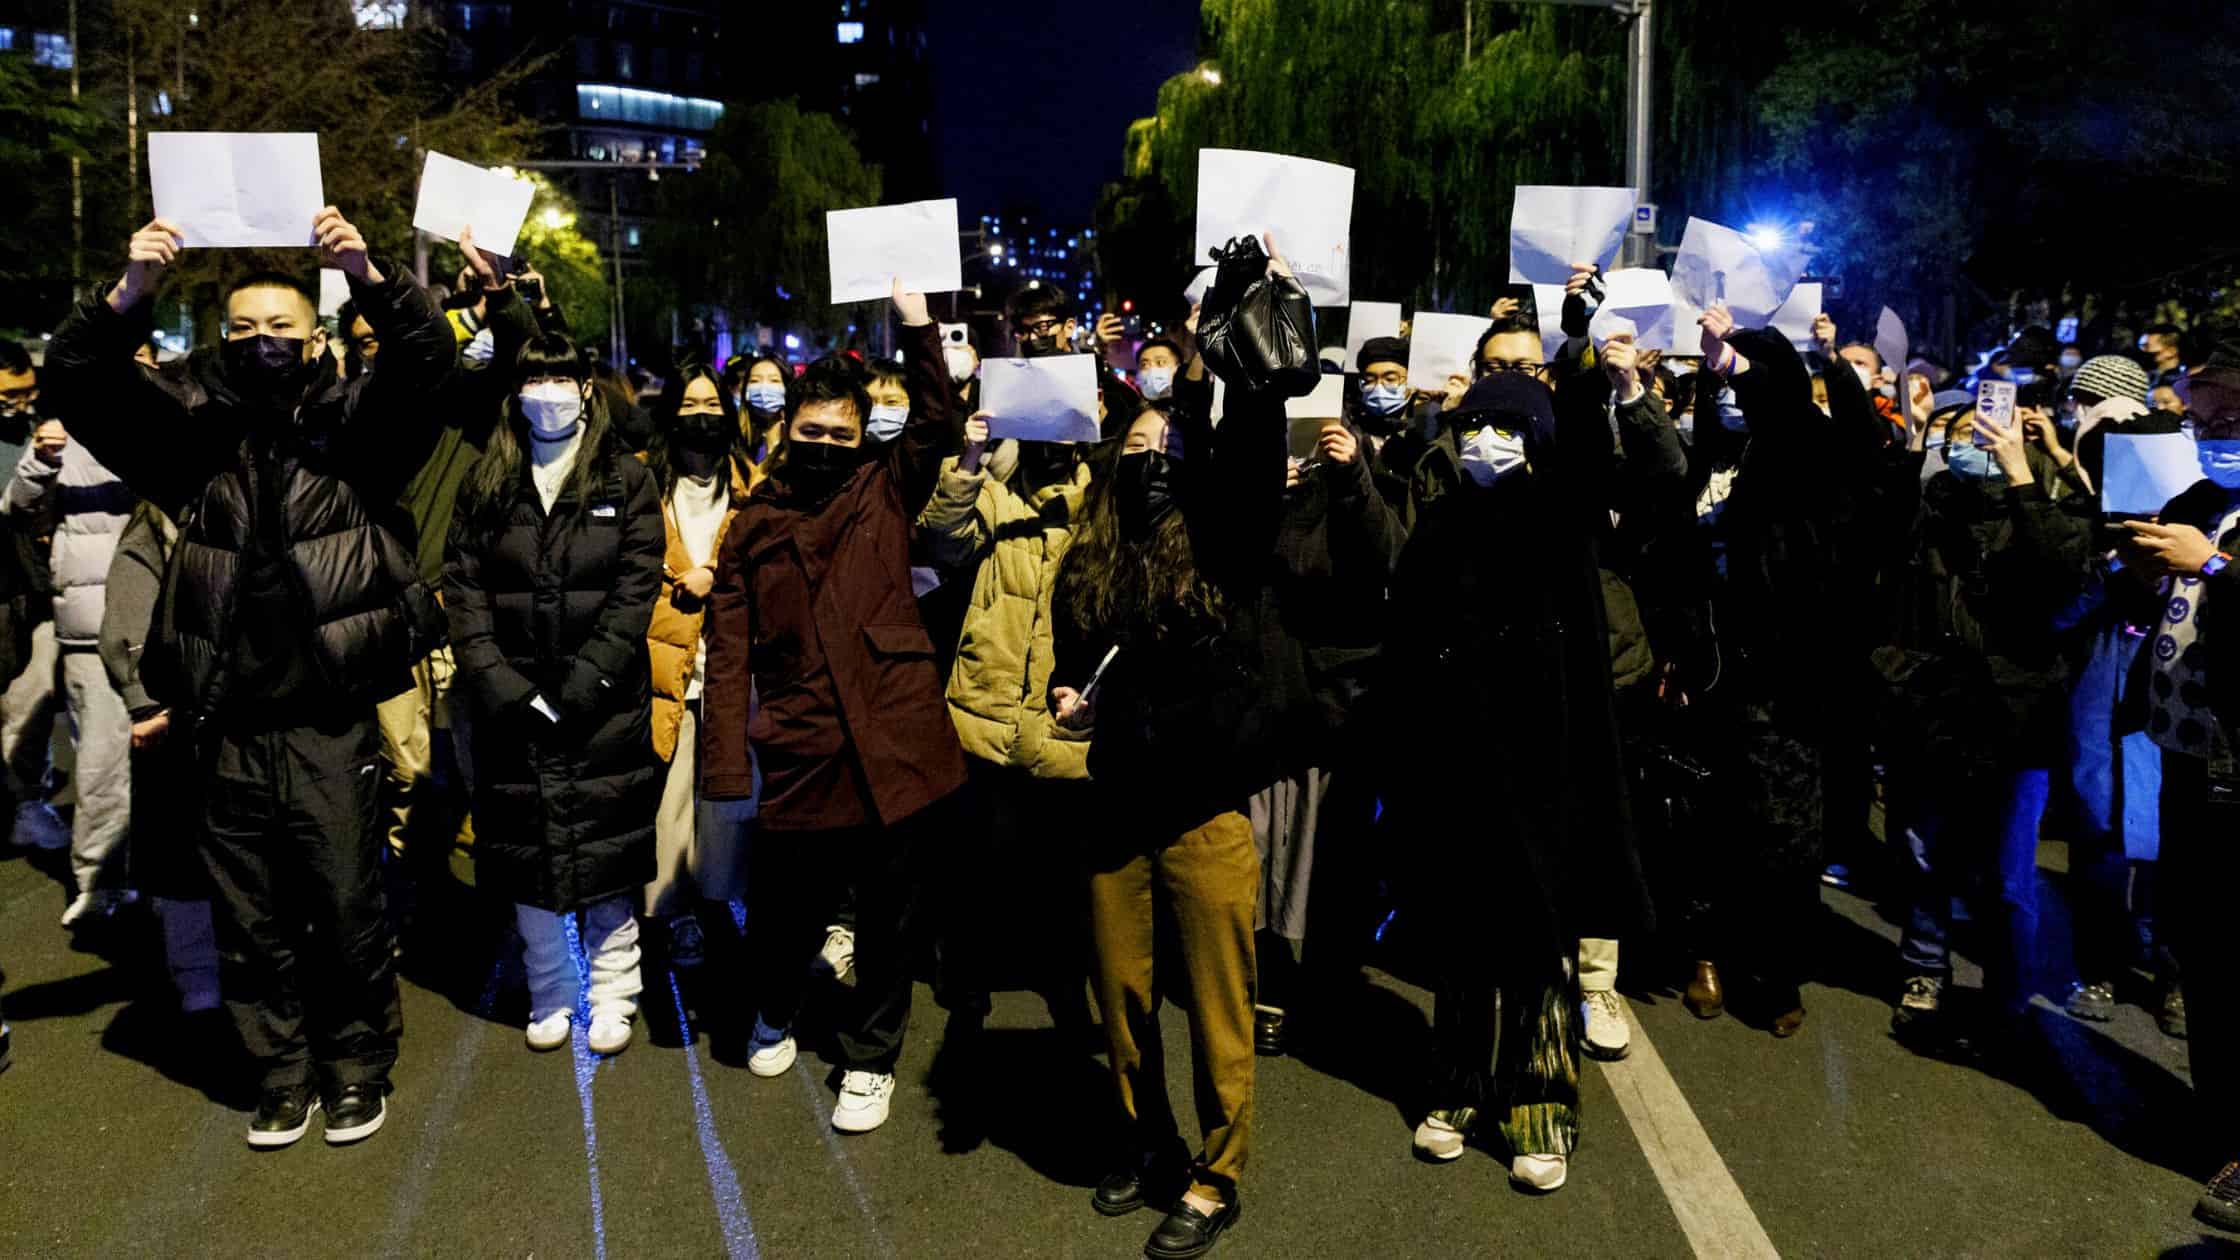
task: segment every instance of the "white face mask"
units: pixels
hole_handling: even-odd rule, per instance
[[[1458,441],[1463,470],[1480,487],[1489,487],[1501,478],[1524,467],[1526,463],[1522,433],[1504,432],[1489,425]]]
[[[866,421],[866,433],[873,441],[886,442],[898,437],[906,426],[909,410],[908,406],[875,405],[871,409]]]
[[[1163,367],[1139,369],[1139,382],[1142,388],[1142,395],[1147,400],[1162,400],[1170,397],[1174,376],[1174,369]]]
[[[562,439],[573,434],[580,424],[583,402],[582,394],[575,386],[561,382],[545,382],[527,386],[521,391],[520,398],[523,411],[535,437],[550,440]]]
[[[961,384],[969,380],[974,376],[977,366],[976,356],[969,348],[958,346],[944,347],[944,357],[950,379],[954,383]]]

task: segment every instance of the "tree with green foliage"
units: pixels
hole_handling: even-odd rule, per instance
[[[881,169],[864,161],[843,126],[830,115],[800,109],[791,99],[727,110],[708,142],[706,160],[692,178],[663,181],[659,200],[660,218],[649,247],[654,268],[676,285],[676,297],[689,308],[726,310],[736,318],[836,332],[860,315],[851,308],[831,305],[825,217],[827,210],[879,204]]]
[[[71,102],[65,76],[32,65],[28,56],[0,54],[0,168],[9,186],[8,213],[0,218],[0,304],[0,327],[45,328],[69,300],[71,259],[67,244],[71,239],[70,158],[90,159],[103,139],[102,121],[90,102]]]

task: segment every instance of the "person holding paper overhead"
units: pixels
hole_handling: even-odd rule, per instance
[[[455,346],[439,311],[403,268],[372,256],[357,229],[329,206],[310,225],[324,264],[345,272],[352,296],[383,342],[381,370],[347,382],[315,354],[315,301],[297,280],[277,275],[254,277],[227,293],[224,343],[157,370],[131,362],[147,335],[151,299],[182,244],[181,226],[158,219],[133,235],[124,278],[77,309],[55,334],[48,361],[50,395],[78,441],[183,526],[140,673],[148,691],[194,739],[202,783],[203,856],[215,887],[224,1003],[262,1081],[247,1140],[263,1148],[296,1142],[322,1107],[328,1143],[356,1141],[381,1128],[401,1023],[378,867],[379,738],[374,703],[403,689],[410,665],[444,637],[443,611],[388,522],[402,485],[429,452],[441,414],[427,402],[455,364]]]
[[[795,1060],[794,1021],[810,959],[852,881],[856,910],[855,985],[839,1003],[836,1037],[843,1077],[832,1121],[841,1132],[873,1131],[887,1119],[912,998],[908,942],[923,910],[923,885],[940,862],[967,772],[910,577],[912,524],[933,492],[943,454],[955,444],[948,376],[925,298],[893,284],[893,300],[918,408],[897,439],[880,448],[865,443],[870,404],[857,363],[841,355],[817,361],[794,383],[780,447],[724,534],[709,602],[701,787],[708,800],[745,800],[756,792],[755,766],[761,767],[760,822],[748,865],[749,967],[758,1013],[747,1067],[759,1077],[782,1076]]]
[[[1054,664],[1049,695],[1060,726],[1091,732],[1088,767],[1096,788],[1095,807],[1065,821],[1079,830],[1089,877],[1096,991],[1125,1129],[1125,1144],[1090,1204],[1107,1217],[1153,1207],[1167,1213],[1144,1248],[1156,1260],[1204,1255],[1239,1217],[1239,1183],[1250,1153],[1253,1086],[1254,925],[1259,867],[1245,801],[1273,777],[1276,710],[1268,699],[1264,616],[1288,450],[1283,399],[1226,380],[1226,417],[1218,429],[1196,411],[1143,410],[1128,426],[1110,473],[1092,480],[1052,598]],[[1169,1107],[1159,1016],[1160,995],[1182,983],[1161,970],[1160,921],[1171,921],[1180,947],[1172,957],[1187,981],[1201,1147],[1189,1156]],[[1269,273],[1296,284],[1271,239]]]

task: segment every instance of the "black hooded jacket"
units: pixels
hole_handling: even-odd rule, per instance
[[[380,370],[344,383],[327,357],[304,368],[301,400],[285,412],[256,404],[229,381],[217,347],[205,347],[184,361],[153,369],[132,362],[133,350],[147,341],[148,306],[119,315],[99,296],[80,304],[52,338],[43,388],[73,435],[140,495],[172,515],[181,525],[142,663],[142,679],[155,701],[238,730],[299,725],[332,713],[334,703],[369,703],[403,689],[409,665],[443,640],[443,616],[429,584],[419,578],[395,504],[434,442],[443,414],[428,403],[458,363],[450,327],[403,268],[377,260],[383,283],[350,282],[354,301],[384,343]],[[237,684],[245,628],[243,578],[259,554],[273,558],[292,614],[284,660],[261,662],[295,684],[288,695],[255,694]]]

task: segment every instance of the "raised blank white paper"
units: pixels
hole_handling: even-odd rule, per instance
[[[1451,376],[1460,375],[1466,380],[1471,379],[1471,361],[1478,340],[1492,324],[1491,318],[1483,316],[1417,312],[1411,327],[1409,376],[1411,387],[1418,390],[1434,391],[1443,389]]]
[[[462,227],[474,228],[477,248],[497,256],[513,255],[536,189],[529,181],[430,151],[423,166],[412,226],[445,240],[458,241]]]
[[[962,288],[956,200],[940,200],[827,212],[828,246],[832,304],[889,298],[895,278],[905,291],[927,293],[956,291]]]
[[[1616,260],[1638,198],[1632,188],[1521,185],[1517,187],[1510,233],[1510,283],[1565,284],[1572,274],[1572,262],[1592,263],[1607,269]]]
[[[1722,225],[1690,217],[1671,274],[1676,296],[1698,310],[1707,310],[1716,302],[1724,301],[1739,327],[1764,328],[1789,297],[1802,272],[1796,255],[1783,251],[1761,252],[1746,236]]]
[[[2196,442],[2183,433],[2161,434],[2112,434],[2107,435],[2104,453],[2101,504],[2104,514],[2149,515],[2159,513],[2171,500],[2203,478]]]
[[[1093,442],[1099,440],[1096,357],[1087,353],[1027,358],[989,359],[981,366],[981,406],[992,415],[989,424],[991,437],[1056,442]]]
[[[1677,327],[1671,282],[1665,273],[1655,268],[1633,268],[1608,272],[1604,278],[1605,297],[1594,318],[1597,323],[1623,318],[1634,326],[1633,344],[1640,350],[1678,351],[1677,340],[1694,332],[1692,323],[1684,332]],[[1608,339],[1606,335],[1589,328],[1598,344]]]
[[[1560,283],[1546,284],[1537,283],[1532,286],[1538,327],[1543,347],[1543,362],[1553,362],[1559,356],[1567,339],[1562,327],[1562,307],[1567,295],[1565,285]]]
[[[1183,295],[1187,303],[1193,306],[1201,304],[1216,275],[1216,268],[1209,266],[1200,269],[1186,287]]]
[[[1319,379],[1314,389],[1305,395],[1287,399],[1285,405],[1286,414],[1288,418],[1321,420],[1342,418],[1344,411],[1344,377],[1335,373],[1324,373]]]
[[[1355,173],[1351,168],[1303,158],[1243,150],[1205,149],[1200,150],[1194,261],[1208,261],[1211,250],[1237,237],[1271,235],[1315,306],[1346,306],[1350,300],[1350,219]]]
[[[316,244],[311,223],[325,204],[316,132],[155,132],[148,135],[149,175],[154,215],[179,227],[186,247],[304,247]]]
[[[318,314],[322,319],[336,315],[350,297],[345,273],[336,268],[321,268],[319,272]],[[350,330],[346,328],[338,330],[346,339],[349,335]]]
[[[1362,347],[1369,339],[1398,336],[1402,320],[1402,307],[1399,303],[1356,301],[1350,305],[1347,340],[1343,367],[1348,372],[1360,371],[1359,354]]]
[[[1811,325],[1823,310],[1823,285],[1819,281],[1796,284],[1787,300],[1775,311],[1768,324],[1769,328],[1783,334],[1800,353],[1812,345]]]
[[[1883,306],[1880,311],[1873,341],[1874,347],[1888,369],[1894,373],[1903,372],[1908,355],[1909,347],[1908,335],[1900,317],[1889,307]]]

